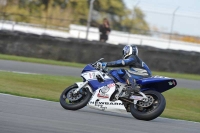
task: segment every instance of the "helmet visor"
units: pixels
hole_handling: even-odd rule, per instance
[[[130,47],[129,46],[125,46],[123,49],[123,57],[127,56],[130,52]]]
[[[136,46],[136,54],[138,57],[138,48]]]

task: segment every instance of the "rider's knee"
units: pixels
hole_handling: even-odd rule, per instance
[[[123,77],[126,73],[127,72],[123,69],[118,69],[117,72],[120,77]]]

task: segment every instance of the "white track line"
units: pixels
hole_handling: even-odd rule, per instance
[[[40,99],[35,98],[31,98],[23,96],[18,96],[9,94],[1,93],[0,94],[1,95],[8,96],[21,98],[24,99],[28,99],[40,101],[50,102],[55,103],[59,103],[57,102],[51,101]]]
[[[2,70],[0,70],[0,71],[5,72],[9,72],[21,74],[28,74],[37,75],[41,75],[39,73],[35,73],[27,72],[15,71]]]

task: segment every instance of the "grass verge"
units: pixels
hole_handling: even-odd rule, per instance
[[[85,64],[69,62],[59,61],[45,59],[35,58],[26,57],[10,55],[0,54],[0,59],[7,60],[12,60],[26,62],[39,63],[43,64],[47,64],[63,66],[77,67],[82,68],[86,65]],[[190,74],[182,74],[178,73],[162,72],[157,72],[153,71],[153,75],[159,75],[168,77],[177,78],[187,79],[194,80],[200,80],[200,75]]]
[[[56,76],[42,75],[41,75],[21,74],[8,72],[0,72],[0,93],[4,93],[22,96],[36,98],[48,100],[53,101],[58,101],[61,93],[65,88],[71,85],[75,82],[81,81],[81,78],[73,77]]]
[[[200,122],[200,105],[199,107],[200,99],[200,89],[189,89],[179,88],[175,88],[173,89],[172,89],[163,93],[163,94],[166,99],[166,108],[164,112],[161,116],[164,117],[176,119],[180,119],[194,121]]]
[[[54,65],[65,66],[78,67],[82,68],[86,65],[85,64],[77,63],[69,62],[59,61],[47,59],[36,58],[26,57],[18,56],[10,55],[0,54],[0,59],[7,60],[12,60],[16,61],[29,62],[35,63],[46,64]]]
[[[81,81],[81,78],[62,76],[37,75],[23,74],[14,73],[8,72],[0,72],[0,93],[4,93],[27,97],[43,99],[53,101],[59,101],[59,98],[61,93],[67,86],[71,85],[75,82]],[[162,115],[162,117],[172,118],[177,119],[187,120],[200,122],[200,106],[198,106],[200,102],[200,89],[189,89],[175,88],[163,93],[166,99],[167,103],[166,109]]]

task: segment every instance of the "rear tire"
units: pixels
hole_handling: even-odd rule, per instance
[[[161,115],[165,108],[166,104],[166,102],[164,96],[160,93],[156,91],[150,91],[152,90],[143,92],[144,94],[152,96],[154,100],[152,104],[148,107],[140,107],[137,103],[136,105],[132,104],[130,104],[130,109],[131,113],[136,119],[150,121],[148,120],[152,120],[156,118]]]
[[[60,97],[60,103],[63,108],[69,110],[77,110],[82,108],[86,106],[90,99],[92,95],[90,91],[88,90],[90,89],[85,88],[85,90],[84,95],[80,95],[82,96],[76,101],[69,101],[71,100],[67,99],[67,95],[70,95],[67,93],[71,93],[69,92],[76,88],[77,88],[79,87],[75,84],[65,89],[62,93]]]

